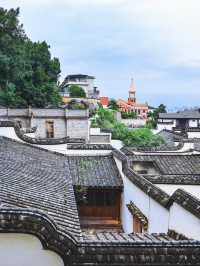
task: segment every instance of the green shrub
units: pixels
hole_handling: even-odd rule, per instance
[[[73,110],[83,110],[88,109],[88,104],[86,102],[82,101],[78,102],[77,100],[73,99],[68,103],[68,109]]]
[[[164,143],[164,140],[160,137],[156,135],[154,135],[150,129],[146,128],[130,129],[127,127],[122,123],[118,123],[114,117],[114,112],[110,110],[101,108],[99,110],[98,108],[96,115],[93,117],[92,122],[92,127],[95,127],[112,129],[112,138],[115,139],[121,140],[124,144],[128,146],[143,147],[148,147],[159,146]]]
[[[123,119],[132,119],[137,118],[137,114],[134,112],[121,112],[122,118]]]
[[[69,91],[70,97],[75,97],[86,98],[86,94],[83,88],[77,85],[71,85],[71,87],[70,85],[68,89]]]

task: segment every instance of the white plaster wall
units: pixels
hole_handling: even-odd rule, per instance
[[[124,146],[123,142],[119,140],[115,140],[111,139],[111,144],[114,148],[119,150]]]
[[[157,126],[157,130],[160,131],[165,130],[163,129],[172,130],[173,126],[172,124],[158,124]]]
[[[179,233],[183,234],[188,237],[191,238],[198,240],[200,240],[200,220],[192,214],[191,213],[187,211],[176,203],[175,203],[171,206],[170,211],[170,216],[169,225],[169,229],[174,230]]]
[[[189,127],[197,127],[198,125],[198,120],[189,120]]]
[[[188,138],[200,138],[200,131],[198,132],[188,132]]]
[[[31,121],[31,127],[37,127],[37,129],[35,133],[36,138],[46,138],[46,131],[45,120],[47,119],[41,119],[33,118]]]
[[[180,152],[187,151],[190,149],[193,149],[194,148],[194,144],[192,143],[184,143],[184,147],[183,145],[182,149],[179,150]],[[176,152],[176,151],[175,150],[175,152]]]
[[[54,126],[54,134],[55,138],[62,138],[67,136],[67,127],[66,120],[64,119],[55,119]]]
[[[53,252],[44,250],[39,239],[31,235],[25,234],[4,233],[0,233],[0,265],[3,266],[64,266],[63,260],[60,256]]]
[[[157,186],[163,190],[168,194],[171,195],[178,189],[182,189],[196,197],[200,199],[200,185],[179,185],[163,184],[158,184]]]
[[[142,119],[123,119],[120,121],[126,125],[126,126],[137,127],[141,127],[145,125],[146,124],[146,120]]]
[[[160,232],[166,233],[168,232],[169,218],[169,211],[153,199],[150,196],[149,212],[149,216],[147,216],[147,217],[149,221],[149,233],[162,233]]]
[[[90,128],[90,135],[95,135],[100,134],[100,128]]]
[[[157,127],[158,132],[164,130],[162,129],[172,130],[172,128],[176,126],[176,122],[177,121],[173,120],[173,124],[158,124]]]
[[[126,205],[132,201],[134,202],[137,207],[141,210],[148,219],[149,223],[148,233],[167,233],[168,231],[169,214],[168,210],[161,206],[161,205],[151,198],[139,188],[132,183],[122,172],[122,165],[121,161],[115,158],[115,160],[122,177],[124,185],[124,191],[122,196],[121,209],[121,214],[122,224],[123,228],[126,233],[133,233],[133,218],[128,209]]]
[[[15,140],[22,141],[22,140],[18,138],[13,127],[0,127],[0,136],[4,136],[8,138],[15,139]]]

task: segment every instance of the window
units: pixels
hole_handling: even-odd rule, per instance
[[[46,137],[49,138],[54,138],[54,121],[46,121]]]
[[[139,174],[148,175],[154,175],[159,174],[161,173],[159,168],[157,164],[155,163],[157,162],[151,161],[133,161],[132,164],[132,169]]]

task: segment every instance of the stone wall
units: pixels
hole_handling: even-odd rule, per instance
[[[35,133],[35,137],[38,138],[46,138],[46,121],[53,121],[54,123],[54,138],[62,138],[67,136],[66,120],[63,118],[58,117],[58,118],[51,119],[41,118],[33,118],[31,121],[31,127],[37,127],[37,129]]]
[[[54,121],[54,138],[56,139],[68,137],[73,138],[83,138],[87,140],[89,139],[89,114],[88,110],[69,110],[65,108],[46,108],[41,109],[37,108],[27,109],[12,109],[0,108],[0,121],[20,121],[22,128],[36,127],[35,137],[39,139],[43,139],[47,137],[46,134],[46,121]]]
[[[89,120],[87,119],[82,119],[70,118],[72,119],[67,119],[67,133],[68,137],[73,138],[85,138],[87,141],[89,138]]]

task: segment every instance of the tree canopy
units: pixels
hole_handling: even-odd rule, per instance
[[[109,102],[108,107],[109,109],[117,111],[119,110],[119,107],[116,100],[115,99],[111,99]]]
[[[114,116],[114,111],[107,109],[99,108],[96,114],[92,120],[92,127],[97,127],[111,129],[112,133],[112,138],[115,139],[121,140],[126,146],[143,147],[153,147],[163,145],[164,141],[160,136],[154,135],[150,129],[146,128],[130,129],[127,127],[122,123],[117,122]]]
[[[60,97],[57,84],[60,71],[60,64],[58,58],[52,58],[49,49],[50,48],[46,42],[33,42],[27,37],[23,28],[19,21],[19,9],[13,9],[7,10],[0,7],[0,22],[1,20],[0,29],[0,104],[9,107],[24,107],[30,105],[36,107],[44,107],[48,105],[58,105],[60,102]]]
[[[68,89],[70,96],[71,97],[75,97],[86,98],[86,94],[83,88],[77,85],[70,85]]]
[[[147,127],[152,128],[156,128],[159,116],[159,113],[166,113],[166,106],[163,104],[161,104],[151,112],[148,113],[148,116]]]
[[[137,113],[135,112],[121,112],[122,119],[136,119],[137,117]]]

